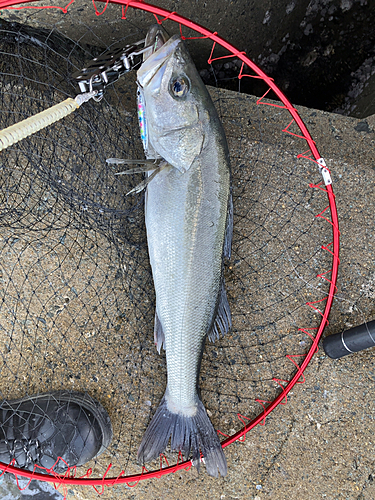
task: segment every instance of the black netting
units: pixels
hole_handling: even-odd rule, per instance
[[[142,179],[141,175],[115,177],[118,166],[105,163],[107,158],[143,158],[135,106],[135,72],[128,74],[107,91],[101,103],[88,102],[69,117],[0,153],[0,278],[1,398],[9,400],[59,389],[87,392],[109,411],[115,435],[107,451],[91,464],[95,478],[102,475],[110,462],[114,465],[110,475],[137,473],[136,452],[144,432],[164,392],[166,379],[165,354],[158,355],[153,342],[153,327],[155,298],[147,251],[142,194],[125,197],[125,193]],[[253,419],[263,408],[254,400],[272,401],[281,390],[274,378],[289,380],[295,368],[286,355],[306,353],[312,341],[301,328],[317,328],[322,315],[306,304],[325,298],[329,283],[316,275],[331,269],[331,254],[320,247],[331,242],[332,226],[317,216],[328,204],[324,191],[308,186],[322,180],[314,162],[295,156],[306,148],[305,142],[281,131],[289,121],[287,111],[256,104],[253,97],[211,88],[212,97],[223,121],[231,153],[234,203],[234,234],[232,258],[225,268],[226,286],[233,319],[233,330],[214,344],[206,343],[201,372],[202,398],[215,427],[228,435],[242,428],[237,413]],[[77,42],[62,36],[56,27],[40,30],[3,22],[0,26],[0,130],[78,93],[78,88],[69,76],[107,47],[92,28],[85,28],[89,36]],[[130,42],[143,37],[130,21],[124,22],[122,32]],[[324,301],[314,306],[324,310]]]

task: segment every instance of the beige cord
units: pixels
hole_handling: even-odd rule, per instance
[[[0,151],[4,149],[50,125],[67,116],[77,109],[82,103],[87,101],[96,94],[93,92],[78,95],[75,99],[69,98],[62,102],[53,106],[52,107],[7,128],[1,131],[0,132]]]

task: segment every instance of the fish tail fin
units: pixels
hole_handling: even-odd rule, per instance
[[[172,451],[181,451],[187,460],[192,450],[192,457],[193,463],[199,471],[200,459],[200,454],[202,454],[208,474],[214,477],[218,477],[218,472],[224,477],[227,473],[227,465],[226,460],[218,435],[210,421],[204,406],[199,398],[196,410],[194,416],[186,416],[179,413],[173,413],[168,408],[166,397],[164,396],[144,435],[138,451],[138,462],[142,464],[158,458],[160,454],[164,452],[170,439]]]

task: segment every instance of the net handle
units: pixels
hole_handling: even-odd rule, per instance
[[[67,116],[77,109],[79,106],[75,100],[71,98],[69,98],[64,101],[55,105],[52,107],[0,131],[0,151],[1,151],[27,137],[37,132],[63,118]]]
[[[41,130],[69,115],[79,108],[82,103],[86,102],[94,96],[94,92],[84,94],[79,94],[75,99],[69,98],[39,113],[0,131],[0,151]]]

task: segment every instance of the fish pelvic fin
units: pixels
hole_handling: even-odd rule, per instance
[[[155,312],[154,331],[154,341],[158,352],[160,355],[161,348],[164,347],[165,341],[165,337],[161,322],[160,321],[158,317],[157,312]]]
[[[219,301],[216,317],[212,326],[208,334],[208,337],[211,342],[213,342],[220,337],[220,331],[223,336],[228,332],[232,325],[231,314],[229,305],[226,293],[224,280],[223,278]]]
[[[226,460],[218,435],[210,421],[204,406],[200,399],[198,399],[196,411],[194,416],[186,416],[180,413],[174,413],[169,410],[165,394],[144,435],[137,456],[138,462],[142,465],[155,459],[159,458],[160,454],[164,452],[170,439],[171,441],[171,451],[181,451],[187,460],[192,452],[192,460],[199,473],[201,453],[208,475],[218,478],[219,473],[224,477],[227,473],[227,465]]]

